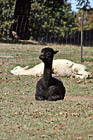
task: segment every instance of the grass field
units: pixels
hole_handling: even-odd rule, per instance
[[[38,58],[39,54],[40,54],[41,48],[45,47],[48,45],[30,44],[0,44],[0,134],[0,140],[93,140],[93,83],[93,79],[89,79],[83,80],[71,78],[65,78],[59,77],[63,82],[66,88],[66,96],[64,100],[54,102],[46,101],[36,101],[34,97],[35,95],[35,89],[36,83],[39,78],[37,78],[30,76],[18,76],[12,75],[8,72],[17,65],[24,66],[28,66],[26,65],[33,66],[41,62]],[[64,59],[64,58],[80,63],[80,47],[67,45],[52,45],[50,46],[60,51],[56,56],[55,54],[55,59],[60,58]],[[83,52],[83,57],[84,61],[83,64],[88,67],[88,71],[92,72],[93,68],[93,48],[89,47],[84,47]],[[1,57],[1,56],[13,56],[10,58]]]

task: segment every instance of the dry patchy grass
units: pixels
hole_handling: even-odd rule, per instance
[[[36,101],[34,97],[35,93],[35,87],[36,83],[39,78],[35,78],[31,76],[17,76],[11,75],[8,71],[13,68],[17,65],[23,66],[30,65],[31,67],[39,63],[41,61],[37,58],[42,48],[47,46],[43,45],[37,45],[7,44],[0,44],[0,56],[12,56],[15,58],[0,58],[0,140],[57,140],[93,140],[93,114],[92,110],[93,104],[92,100],[93,94],[93,89],[92,85],[93,83],[93,79],[82,80],[78,79],[64,78],[60,77],[64,84],[66,88],[66,98],[62,101],[51,102],[47,101]],[[74,46],[64,45],[66,46],[60,45],[51,45],[60,52],[54,58],[65,58],[76,62],[80,62],[80,47]],[[93,49],[85,46],[84,51],[84,59],[87,60],[83,63],[88,67],[88,70],[92,72],[93,64],[92,56],[93,52]]]

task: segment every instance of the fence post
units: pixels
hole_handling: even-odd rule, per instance
[[[82,8],[81,19],[81,62],[83,62],[83,10]]]

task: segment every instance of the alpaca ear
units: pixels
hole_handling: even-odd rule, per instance
[[[54,50],[54,54],[57,54],[55,53],[60,52],[56,50],[55,52]]]

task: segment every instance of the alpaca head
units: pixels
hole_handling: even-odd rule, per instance
[[[41,51],[41,55],[40,53],[39,59],[41,59],[45,64],[46,62],[51,63],[52,62],[54,55],[55,54],[59,51],[56,51],[51,48],[43,48]]]

